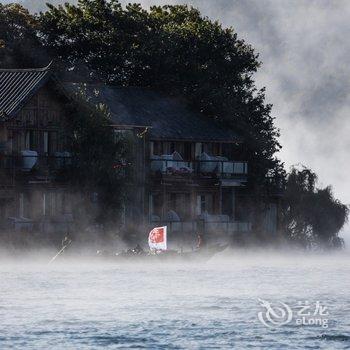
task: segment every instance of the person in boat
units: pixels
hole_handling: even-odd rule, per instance
[[[70,236],[68,232],[67,232],[62,240],[61,244],[62,246],[62,248],[69,245],[71,242]]]
[[[203,234],[199,233],[197,237],[197,247],[195,248],[199,249],[203,249],[206,245],[206,242],[204,238]]]
[[[138,254],[139,255],[144,253],[144,251],[140,245],[138,243],[135,248],[132,250],[134,254]]]

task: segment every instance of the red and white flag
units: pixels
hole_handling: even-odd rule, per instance
[[[149,248],[152,250],[167,250],[167,226],[162,226],[164,227],[157,227],[151,230],[149,234],[148,242],[149,244]]]

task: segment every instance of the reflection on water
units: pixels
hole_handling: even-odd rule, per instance
[[[206,263],[176,264],[154,263],[120,264],[108,262],[88,262],[80,259],[60,260],[48,267],[46,257],[30,263],[28,258],[17,262],[3,260],[0,269],[0,348],[5,349],[11,346],[23,349],[66,349],[131,348],[234,348],[303,349],[307,348],[344,349],[350,347],[350,280],[349,276],[350,260],[348,254],[304,257],[300,254],[244,253],[235,252],[230,258],[222,254]],[[328,329],[317,326],[301,326],[291,322],[275,328],[266,327],[258,320],[257,313],[264,311],[258,299],[265,300],[277,306],[279,301],[293,307],[301,301],[308,301],[313,304],[319,301],[328,309]]]

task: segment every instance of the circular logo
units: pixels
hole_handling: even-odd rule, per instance
[[[286,304],[282,302],[278,302],[279,305],[272,306],[270,302],[258,298],[261,306],[266,310],[258,312],[258,318],[261,323],[267,327],[272,328],[279,327],[288,323],[291,322],[293,315],[292,309]]]

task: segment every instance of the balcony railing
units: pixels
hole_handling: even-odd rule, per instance
[[[21,217],[8,217],[4,227],[9,230],[17,232],[44,232],[48,233],[58,231],[65,232],[69,232],[74,223],[72,214],[60,214],[62,215],[50,216],[43,216],[34,220],[29,218]]]
[[[230,178],[240,176],[246,176],[248,172],[248,163],[244,161],[235,161],[213,160],[205,160],[185,161],[157,159],[151,159],[150,164],[151,172],[155,174],[179,175],[184,176],[196,175],[209,176],[216,176],[226,178]]]
[[[208,222],[200,220],[191,220],[189,221],[153,221],[149,224],[153,227],[158,226],[167,226],[170,232],[198,232],[206,234],[218,235],[219,234],[232,235],[236,233],[240,233],[249,232],[252,230],[252,226],[250,222],[234,221],[228,221],[224,222],[220,221],[212,221]]]
[[[15,172],[16,173],[23,173],[23,174],[33,171],[31,170],[46,171],[57,171],[66,168],[72,164],[72,156],[58,156],[24,155],[0,155],[0,169],[9,173]]]

